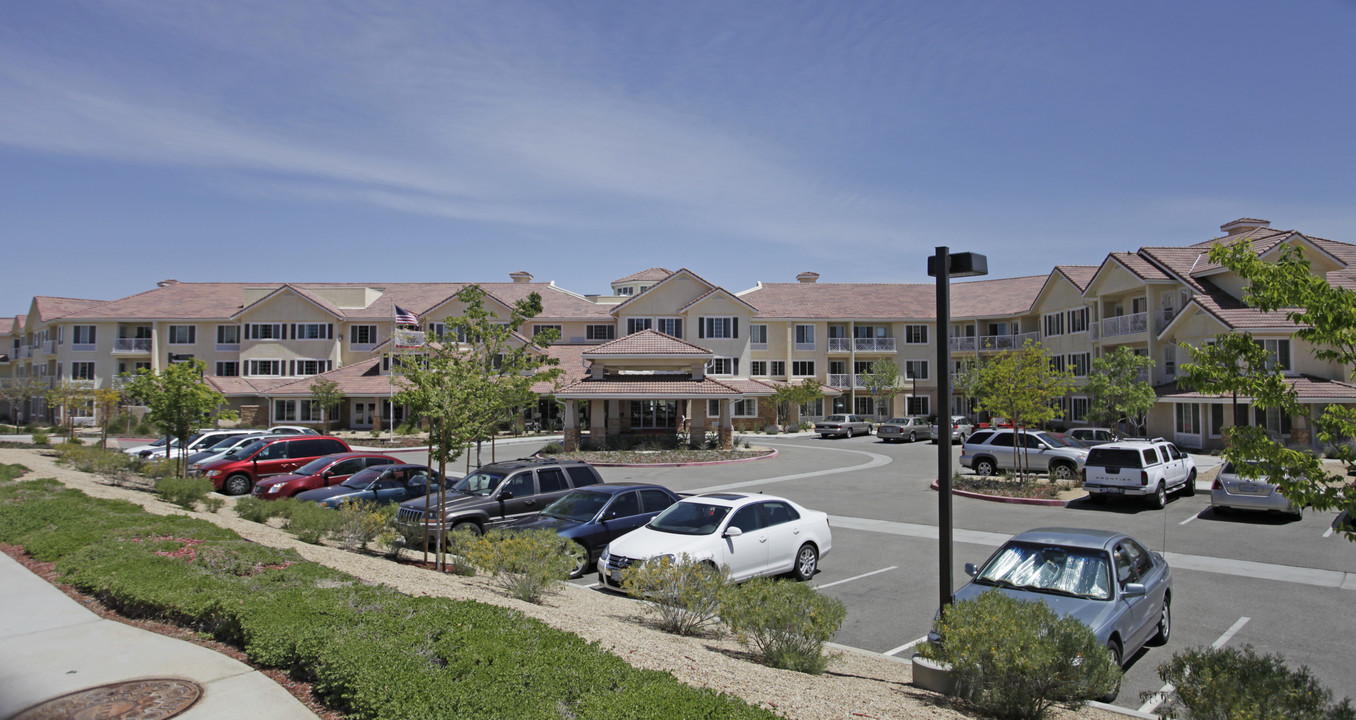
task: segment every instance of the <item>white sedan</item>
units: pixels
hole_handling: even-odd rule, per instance
[[[665,510],[647,524],[611,542],[604,551],[597,565],[600,582],[609,587],[620,587],[623,569],[635,563],[666,556],[675,560],[685,555],[692,561],[728,567],[733,581],[741,582],[755,577],[790,573],[800,580],[808,580],[815,574],[820,558],[830,553],[832,540],[827,513],[805,508],[786,499],[768,495],[727,492],[714,492],[682,499]]]

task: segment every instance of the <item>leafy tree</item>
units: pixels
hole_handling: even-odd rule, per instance
[[[1140,373],[1153,368],[1154,362],[1150,356],[1135,354],[1129,346],[1120,346],[1114,351],[1093,360],[1092,367],[1094,372],[1089,376],[1085,389],[1089,399],[1088,418],[1094,422],[1112,427],[1123,421],[1132,429],[1132,435],[1142,435],[1143,417],[1153,406],[1157,398],[1151,384],[1140,379]]]
[[[225,402],[225,396],[209,387],[203,378],[205,363],[198,358],[184,362],[170,363],[165,369],[157,373],[143,369],[134,375],[123,374],[126,384],[124,389],[128,397],[141,403],[149,409],[146,419],[161,430],[166,436],[179,440],[182,456],[195,427],[205,421],[213,410]]]
[[[92,389],[66,380],[62,380],[43,394],[49,406],[61,410],[65,435],[68,439],[74,435],[74,416],[75,412],[87,406],[92,396]]]
[[[1028,340],[1021,350],[1003,352],[978,368],[974,388],[980,409],[1009,419],[1020,435],[1028,425],[1038,425],[1056,417],[1055,401],[1066,394],[1073,385],[1073,376],[1069,372],[1055,370],[1051,364],[1049,353],[1038,343]],[[1026,452],[1020,453],[1022,472],[1026,472]]]
[[[339,409],[345,397],[338,384],[329,378],[319,377],[310,384],[311,400],[316,406],[321,408],[324,414],[324,429],[327,434],[330,430],[330,419],[332,414]]]
[[[878,360],[872,362],[868,371],[861,374],[861,381],[863,385],[871,394],[878,413],[882,400],[888,403],[892,398],[903,390],[900,384],[902,375],[899,365],[891,360]]]
[[[1294,337],[1309,345],[1315,358],[1348,368],[1356,366],[1356,293],[1330,283],[1310,270],[1310,265],[1297,248],[1283,245],[1276,263],[1263,261],[1247,242],[1211,247],[1210,260],[1226,267],[1246,282],[1243,302],[1262,311],[1281,313],[1296,326]],[[1188,383],[1201,392],[1226,393],[1249,398],[1254,408],[1275,410],[1300,420],[1315,431],[1320,442],[1350,470],[1356,462],[1350,440],[1356,436],[1356,408],[1328,404],[1315,418],[1308,407],[1300,403],[1294,388],[1257,342],[1247,335],[1217,334],[1215,344],[1189,348],[1193,360],[1182,367]],[[1225,430],[1228,444],[1223,453],[1246,476],[1266,477],[1279,486],[1280,493],[1296,504],[1322,510],[1343,510],[1356,518],[1356,488],[1325,469],[1319,457],[1307,450],[1289,448],[1267,435],[1265,427],[1237,426]],[[1350,523],[1342,530],[1348,539],[1356,542],[1356,531]]]
[[[33,399],[42,396],[48,388],[47,384],[37,377],[30,376],[9,379],[4,383],[0,385],[0,397],[8,402],[15,424],[20,424],[21,416],[26,419],[31,419],[30,404]]]
[[[107,443],[109,423],[122,401],[122,392],[119,388],[106,387],[93,390],[94,403],[98,413],[101,431],[100,447],[106,449]]]
[[[813,401],[822,397],[823,393],[821,384],[813,379],[808,379],[802,382],[794,384],[786,384],[778,386],[771,397],[776,411],[777,424],[784,427],[790,420],[792,408]]]

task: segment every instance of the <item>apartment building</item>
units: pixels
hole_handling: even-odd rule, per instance
[[[562,423],[570,446],[588,437],[688,429],[715,432],[727,444],[734,430],[764,427],[776,418],[769,399],[779,385],[815,379],[826,387],[824,400],[798,409],[798,420],[844,411],[881,417],[971,411],[965,397],[937,398],[938,372],[954,372],[960,364],[1037,341],[1076,378],[1076,388],[1061,402],[1063,426],[1087,423],[1088,398],[1082,390],[1094,359],[1123,345],[1156,361],[1144,379],[1155,386],[1160,400],[1148,417],[1148,430],[1192,448],[1216,447],[1223,429],[1237,423],[1261,425],[1295,445],[1312,443],[1304,419],[1253,410],[1245,398],[1236,413],[1232,399],[1208,397],[1177,387],[1178,367],[1189,358],[1180,344],[1199,345],[1221,333],[1250,331],[1272,354],[1306,405],[1356,404],[1350,369],[1316,360],[1284,317],[1245,307],[1240,279],[1207,259],[1211,245],[1248,240],[1265,259],[1285,245],[1297,247],[1328,282],[1356,288],[1356,245],[1273,229],[1266,220],[1243,218],[1221,226],[1222,235],[1191,244],[1109,253],[1098,265],[1059,265],[1047,275],[962,281],[952,284],[952,318],[946,332],[951,367],[934,368],[938,335],[933,284],[820,282],[817,273],[804,272],[788,283],[759,282],[742,292],[715,286],[690,269],[650,268],[612,282],[609,294],[583,295],[537,281],[527,272],[510,273],[510,282],[482,282],[490,309],[504,314],[531,291],[542,295],[544,311],[523,328],[524,337],[552,328],[562,338],[548,350],[566,372],[559,383],[536,390],[564,402],[544,401],[537,412]],[[209,381],[252,423],[320,423],[320,412],[308,401],[312,379],[322,375],[336,381],[348,398],[336,421],[341,427],[366,428],[403,416],[389,401],[400,380],[390,375],[390,352],[416,352],[423,333],[445,333],[446,319],[462,313],[454,294],[466,283],[307,284],[179,283],[169,280],[143,293],[112,301],[35,297],[28,313],[0,325],[8,352],[0,358],[0,379],[29,377],[104,386],[122,373],[190,357],[205,360]],[[904,378],[902,391],[889,398],[871,396],[862,376],[883,359],[896,362]],[[398,308],[420,318],[421,332],[399,330],[394,320]],[[27,408],[5,408],[13,418],[41,417],[47,410],[37,399]]]

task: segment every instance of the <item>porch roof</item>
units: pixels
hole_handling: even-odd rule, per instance
[[[1296,393],[1298,401],[1305,403],[1356,404],[1356,385],[1305,374],[1285,379]],[[1156,393],[1160,400],[1175,401],[1205,401],[1232,402],[1232,395],[1203,393],[1182,388],[1179,382],[1155,387]],[[1239,402],[1251,402],[1251,397],[1239,396]]]
[[[612,375],[601,379],[587,378],[560,389],[555,395],[561,399],[657,399],[722,398],[739,399],[745,397],[746,393],[730,383],[715,380],[709,377],[698,380],[686,375],[661,375],[638,374],[634,375]],[[756,394],[770,394],[771,388],[766,391]]]

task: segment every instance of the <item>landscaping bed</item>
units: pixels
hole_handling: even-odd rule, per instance
[[[1057,500],[1067,500],[1085,495],[1085,491],[1068,481],[1051,481],[1043,476],[1030,476],[1023,478],[1005,475],[983,476],[958,474],[953,476],[952,485],[953,490],[993,496],[1028,499]]]

